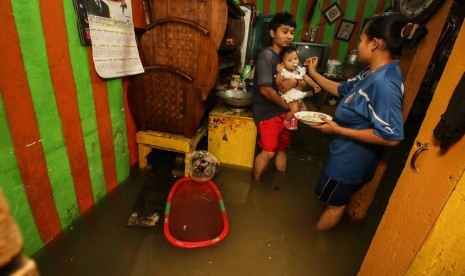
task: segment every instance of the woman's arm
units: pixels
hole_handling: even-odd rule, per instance
[[[309,75],[312,79],[320,85],[322,89],[335,96],[340,96],[338,92],[338,88],[339,84],[338,82],[332,81],[326,78],[317,72],[316,70],[318,62],[318,58],[317,57],[313,57],[306,60],[305,65],[308,65],[308,69]]]
[[[387,140],[382,138],[374,133],[374,129],[370,128],[371,129],[364,129],[360,130],[347,128],[342,127],[333,121],[322,118],[326,123],[321,125],[311,127],[321,131],[326,134],[337,134],[351,138],[358,141],[372,144],[376,144],[389,147],[393,147],[399,145],[401,141],[395,140]]]

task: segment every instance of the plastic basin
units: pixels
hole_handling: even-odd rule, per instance
[[[171,189],[168,198],[165,211],[164,228],[164,233],[167,240],[175,246],[183,248],[193,248],[214,245],[223,239],[226,235],[229,229],[227,217],[222,197],[215,184],[210,180],[203,182],[197,182],[190,178],[182,178],[177,181]]]

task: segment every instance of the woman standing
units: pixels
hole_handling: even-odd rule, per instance
[[[325,120],[325,124],[312,127],[327,134],[332,134],[327,161],[315,191],[317,196],[328,205],[316,225],[320,230],[327,230],[336,226],[340,221],[344,213],[347,203],[354,191],[372,178],[382,153],[384,147],[392,147],[398,145],[403,138],[403,128],[402,105],[404,89],[403,80],[398,61],[404,46],[415,46],[427,33],[426,28],[409,22],[405,16],[397,13],[386,13],[372,17],[364,27],[360,38],[358,62],[367,66],[363,71],[343,84],[338,83],[325,78],[316,71],[318,58],[310,58],[307,62],[310,76],[324,89],[334,96],[341,97],[340,102],[335,112],[335,117],[334,121]]]

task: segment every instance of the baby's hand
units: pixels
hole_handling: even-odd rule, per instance
[[[278,71],[276,72],[280,72],[284,69],[284,65],[281,63],[280,62],[277,66],[276,70]]]
[[[315,93],[319,93],[321,91],[321,87],[317,84],[313,85],[313,88]]]

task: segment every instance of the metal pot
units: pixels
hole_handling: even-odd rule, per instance
[[[349,78],[354,76],[360,70],[360,66],[358,62],[358,50],[354,49],[347,55],[344,61],[343,72],[344,77]]]
[[[356,49],[354,49],[347,55],[344,61],[344,64],[351,64],[358,65],[358,50]]]
[[[250,92],[245,91],[241,90],[227,90],[225,91],[219,91],[217,92],[217,96],[222,99],[225,104],[235,109],[246,109],[252,105],[252,93]]]

